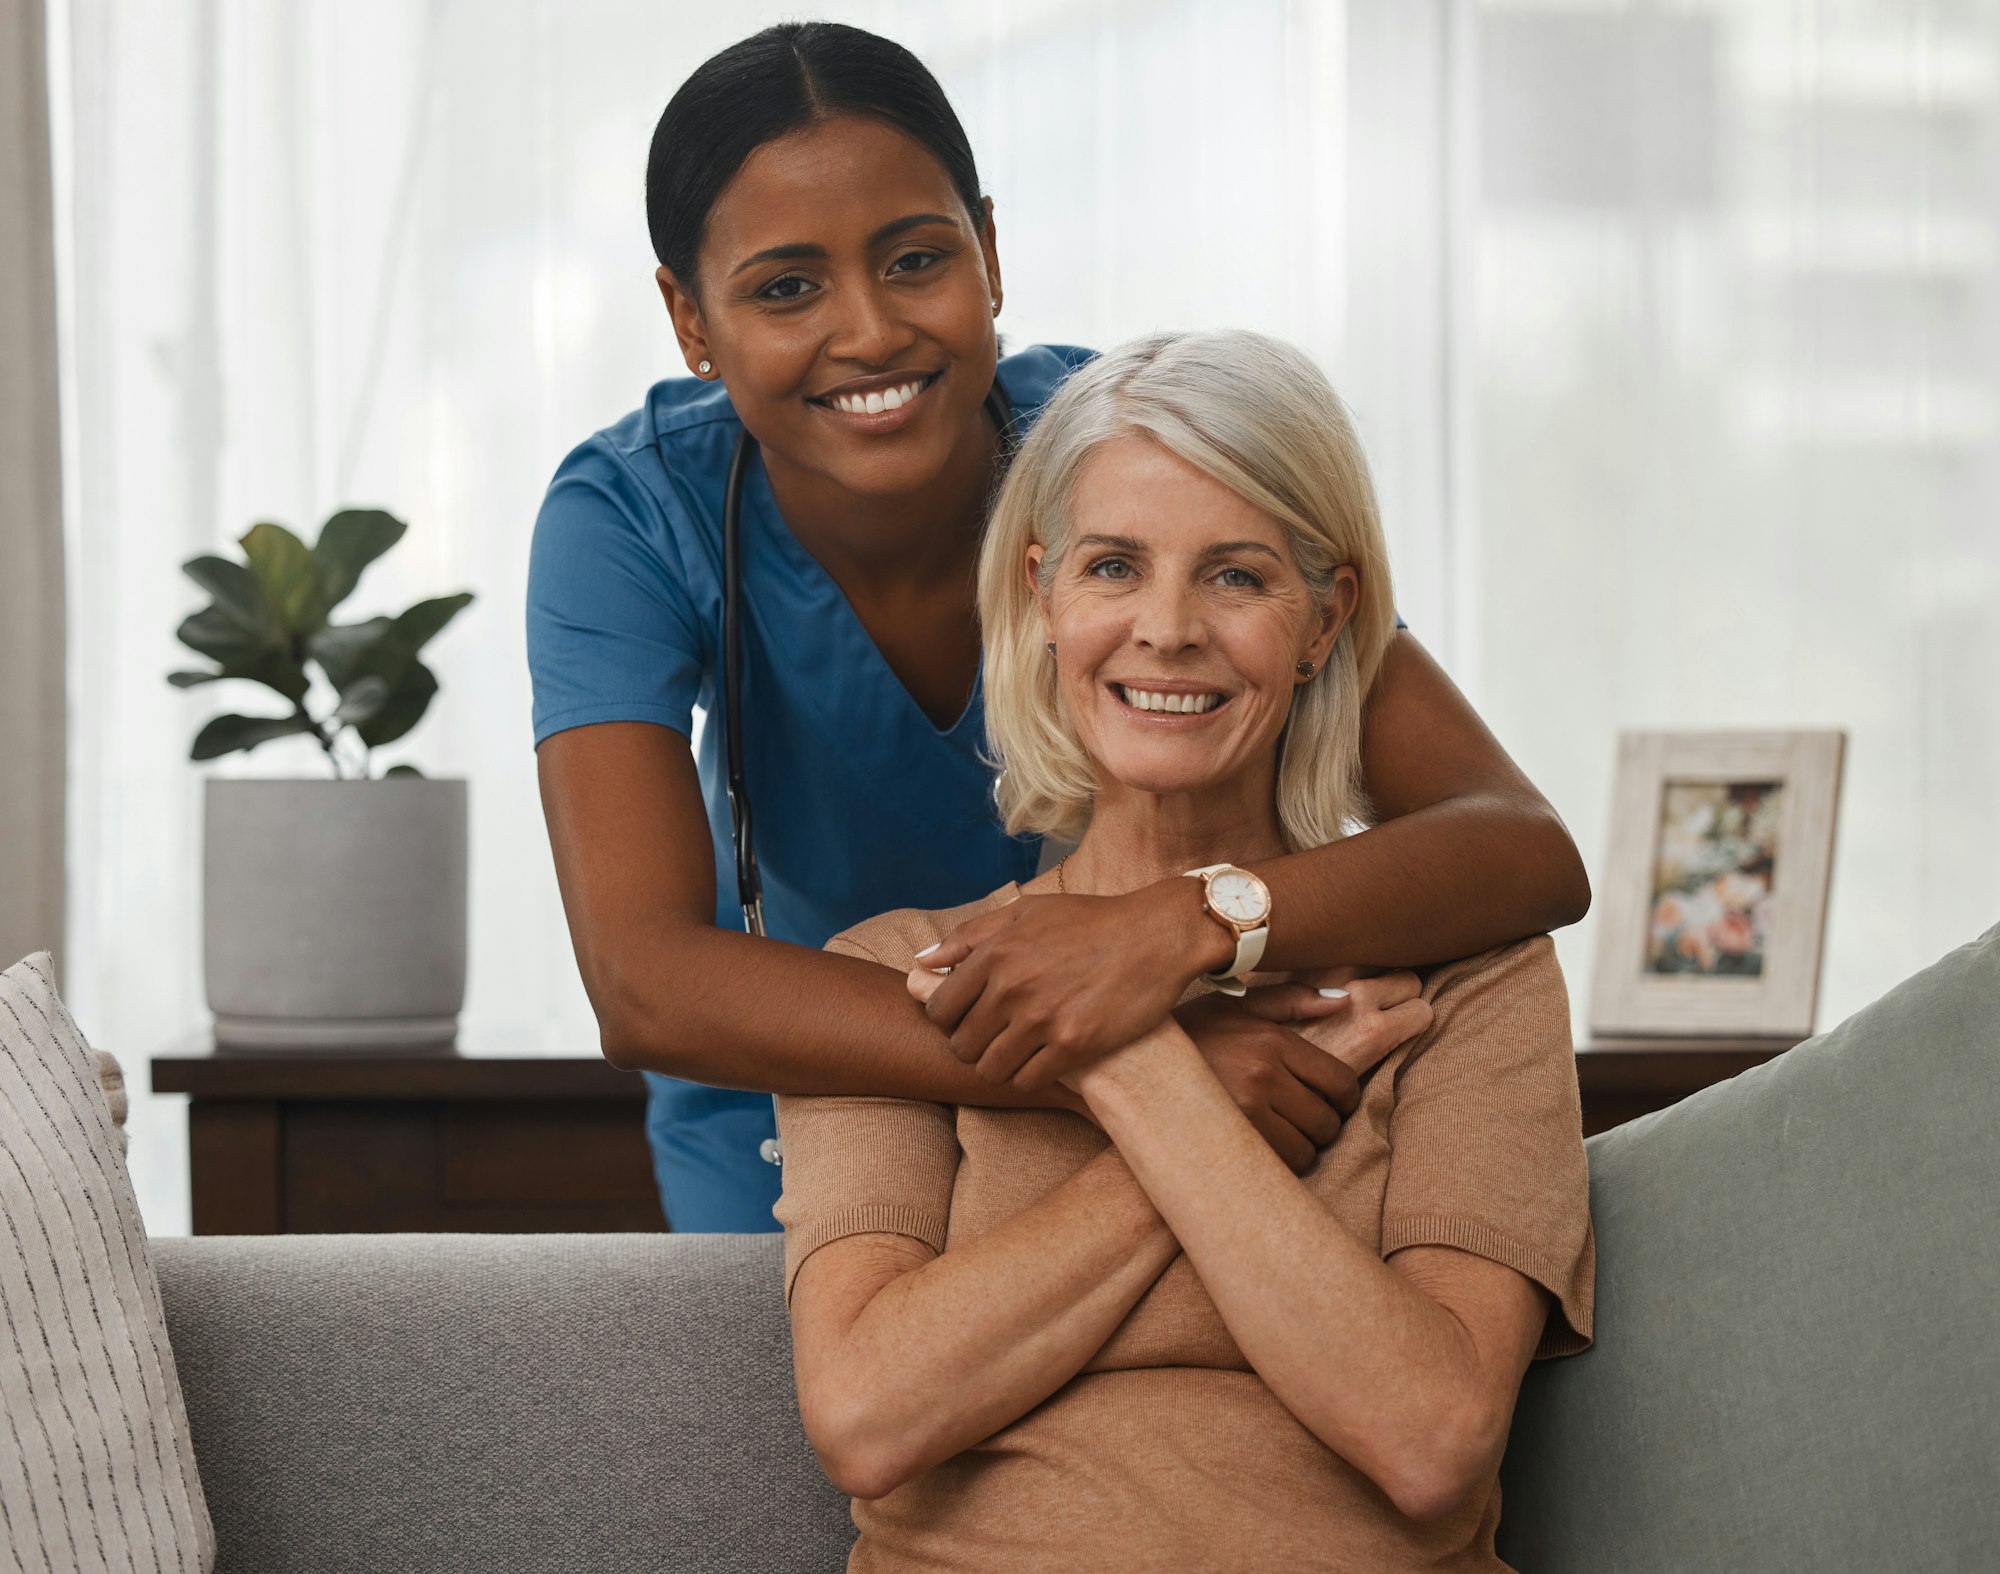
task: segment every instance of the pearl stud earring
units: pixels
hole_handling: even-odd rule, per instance
[[[697,370],[700,375],[708,375],[712,369],[712,364],[709,360],[703,359],[698,364]]]

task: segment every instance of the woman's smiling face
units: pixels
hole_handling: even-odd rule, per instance
[[[1041,606],[1055,654],[1063,710],[1101,780],[1153,795],[1251,792],[1267,804],[1274,792],[1276,749],[1298,683],[1301,659],[1321,667],[1357,600],[1355,569],[1339,567],[1329,603],[1316,601],[1298,568],[1284,526],[1238,494],[1148,437],[1132,433],[1098,448],[1084,463],[1073,492],[1067,547]],[[1045,554],[1039,543],[1027,551],[1027,571],[1033,579]]]
[[[713,361],[742,420],[768,451],[851,492],[879,496],[916,491],[941,474],[991,388],[998,351],[993,321],[1000,290],[990,211],[976,225],[940,160],[914,138],[876,119],[843,114],[766,142],[750,155],[709,210],[699,255],[697,305],[662,267],[659,280],[689,362]]]

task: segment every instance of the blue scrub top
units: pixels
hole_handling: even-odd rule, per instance
[[[811,947],[881,911],[956,906],[1035,873],[1040,839],[1010,837],[999,822],[985,747],[982,677],[961,717],[938,730],[893,673],[837,585],[783,523],[760,460],[747,473],[741,507],[744,577],[743,743],[768,934]],[[697,754],[716,870],[717,926],[740,930],[720,718],[721,530],[728,465],[741,425],[721,384],[680,377],[655,384],[641,408],[577,446],[557,469],[533,529],[526,625],[535,744],[564,729],[607,721],[651,721],[692,736],[694,708],[708,713]],[[648,1071],[647,1130],[665,1215],[675,1231],[774,1231],[780,1172],[759,1150],[776,1131],[770,1095],[705,1087]],[[1066,375],[1095,352],[1037,345],[1001,359],[996,376],[1024,431]]]

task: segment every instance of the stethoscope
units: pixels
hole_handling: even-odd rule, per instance
[[[761,895],[761,878],[752,841],[752,817],[744,767],[741,719],[742,647],[740,517],[742,491],[749,464],[758,449],[755,440],[746,429],[736,439],[727,477],[723,517],[722,554],[723,588],[723,656],[726,792],[730,809],[737,890],[746,932],[763,938],[766,934]],[[1000,433],[1003,468],[1018,444],[1010,406],[996,379],[984,402]]]
[[[736,438],[727,477],[723,516],[723,656],[726,792],[730,809],[737,890],[746,934],[766,936],[760,877],[752,837],[751,808],[744,765],[741,720],[742,644],[740,518],[742,491],[749,464],[758,447],[746,428]],[[1011,408],[996,379],[983,402],[1000,434],[1003,468],[1017,445]],[[760,1142],[759,1155],[771,1164],[782,1164],[780,1141],[774,1137]]]

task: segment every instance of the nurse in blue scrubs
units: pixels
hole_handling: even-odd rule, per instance
[[[1002,357],[995,325],[1004,301],[993,217],[962,129],[934,78],[901,46],[854,28],[812,23],[772,27],[707,61],[675,94],[656,128],[646,177],[657,283],[691,376],[657,382],[636,411],[578,444],[553,477],[533,533],[526,618],[538,772],[563,901],[606,1058],[646,1076],[648,1133],[665,1216],[674,1230],[773,1231],[772,1092],[874,1094],[961,1103],[1078,1108],[1064,1087],[995,1072],[1054,1046],[1071,1065],[1124,1044],[1167,1013],[1196,974],[1226,964],[1236,938],[1202,909],[1200,881],[1172,879],[1120,898],[1033,897],[984,949],[965,943],[950,1004],[927,1014],[888,970],[817,949],[834,933],[892,907],[948,908],[1035,873],[1042,849],[1000,827],[986,762],[973,577],[982,520],[1009,447],[1087,350],[1036,345]],[[1407,631],[1398,635],[1367,710],[1364,761],[1378,823],[1351,838],[1257,867],[1273,894],[1265,968],[1420,966],[1575,920],[1589,900],[1580,862],[1562,825]],[[1353,1088],[1286,1020],[1356,1006],[1289,985],[1236,1004],[1213,997],[1181,1016],[1249,1117],[1301,1166],[1336,1133]],[[744,430],[757,442],[742,488],[742,740],[769,939],[746,934],[736,895],[721,720],[722,526],[730,459]]]

